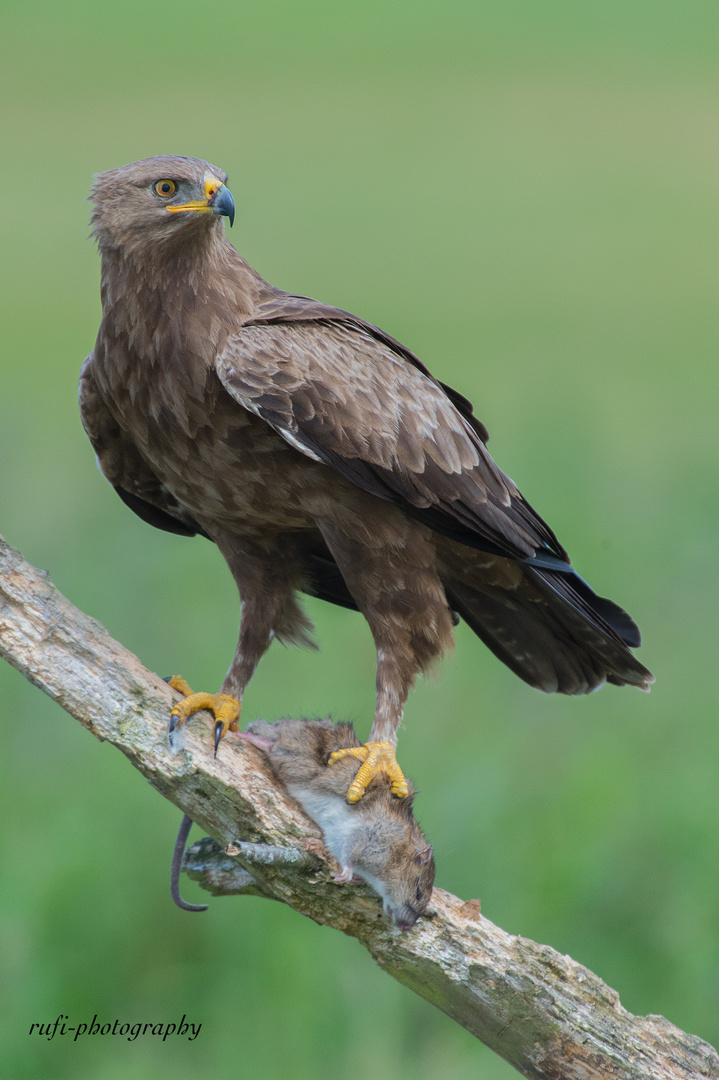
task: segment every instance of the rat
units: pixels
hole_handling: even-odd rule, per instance
[[[410,782],[408,796],[399,799],[392,795],[389,778],[383,777],[373,782],[360,802],[350,806],[345,797],[348,787],[361,764],[354,756],[346,756],[328,768],[328,758],[336,750],[361,745],[351,724],[320,720],[283,719],[272,723],[260,719],[251,723],[246,732],[238,734],[264,751],[276,776],[322,830],[326,846],[340,864],[341,872],[334,880],[339,883],[363,878],[382,898],[385,912],[401,930],[409,930],[428,907],[435,875],[433,848],[427,842],[412,813],[412,802],[416,792]]]

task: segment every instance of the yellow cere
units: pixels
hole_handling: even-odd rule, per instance
[[[215,178],[205,179],[204,184],[204,191],[207,202],[209,202],[219,189],[223,186],[221,182]]]
[[[211,213],[212,211],[211,200],[218,190],[223,186],[221,182],[213,177],[204,180],[203,190],[205,196],[204,200],[191,200],[181,205],[167,206],[167,211],[174,213],[188,212]],[[158,189],[161,186],[169,181],[158,181],[154,188],[160,195],[166,194]]]

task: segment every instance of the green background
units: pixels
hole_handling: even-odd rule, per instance
[[[484,913],[504,928],[567,951],[615,987],[630,1011],[658,1013],[711,1041],[719,1039],[719,813],[717,697],[717,331],[719,12],[715,1],[431,0],[331,3],[126,0],[114,7],[69,1],[2,5],[2,103],[0,532],[154,670],[211,690],[220,683],[234,648],[239,613],[234,586],[216,549],[152,530],[127,511],[98,473],[76,412],[76,375],[99,323],[98,258],[87,233],[90,174],[157,152],[202,156],[227,170],[239,212],[230,238],[263,275],[280,286],[356,311],[406,342],[443,378],[471,397],[491,433],[491,452],[556,531],[593,587],[626,606],[644,631],[642,658],[658,676],[651,695],[609,687],[586,699],[545,698],[516,679],[463,626],[439,680],[418,686],[407,710],[399,757],[419,788],[418,815],[437,850],[438,884],[466,898],[480,896]],[[216,900],[203,917],[174,909],[166,883],[178,814],[111,747],[98,742],[5,664],[0,674],[2,711],[1,1062],[5,1076],[127,1080],[196,1077],[502,1078],[517,1074],[464,1031],[383,974],[355,942],[263,900]],[[374,679],[370,634],[360,617],[310,600],[322,653],[270,650],[245,698],[245,717],[333,713],[369,731]],[[112,1038],[49,1042],[27,1034],[32,1022],[90,1020],[95,1012],[105,1019],[201,1022],[197,1041]]]

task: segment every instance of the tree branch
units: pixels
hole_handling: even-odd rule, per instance
[[[549,947],[506,933],[479,914],[479,901],[467,901],[435,888],[428,913],[410,933],[400,933],[383,917],[380,900],[365,886],[335,885],[319,830],[285,792],[276,786],[259,750],[238,740],[227,739],[215,760],[203,726],[185,726],[173,750],[167,740],[168,713],[179,696],[94,621],[72,606],[51,584],[46,573],[32,567],[0,537],[0,654],[94,734],[118,747],[158,790],[202,826],[218,844],[202,840],[186,853],[186,870],[214,894],[251,893],[280,900],[319,923],[330,925],[357,938],[388,973],[449,1015],[528,1077],[569,1080],[616,1077],[625,1080],[695,1080],[719,1077],[719,1056],[710,1045],[681,1031],[660,1016],[635,1017],[622,1008],[617,994],[586,968]],[[308,859],[261,862],[249,844],[259,843],[306,850]],[[231,858],[221,849],[234,842],[239,853]]]

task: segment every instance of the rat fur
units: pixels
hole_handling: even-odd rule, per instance
[[[334,880],[345,883],[355,876],[366,881],[382,898],[385,912],[401,930],[410,929],[427,908],[435,875],[433,852],[413,816],[412,803],[415,792],[411,784],[408,797],[396,798],[391,793],[389,780],[384,777],[374,780],[361,800],[352,806],[346,802],[346,792],[361,764],[357,758],[348,755],[330,766],[327,759],[335,750],[361,745],[350,723],[333,724],[329,719],[315,721],[285,719],[270,723],[260,720],[252,722],[241,736],[261,748],[268,756],[273,772],[322,830],[327,848],[340,864],[341,872]]]

